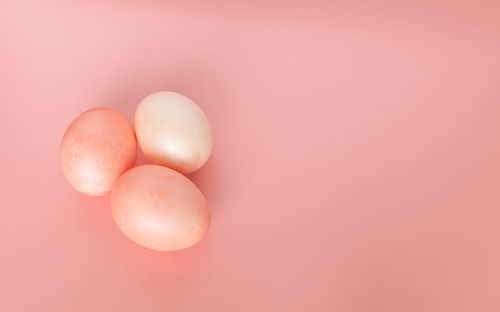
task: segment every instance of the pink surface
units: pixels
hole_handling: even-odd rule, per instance
[[[383,1],[378,4],[322,1],[262,1],[236,5],[229,1],[192,1],[167,4],[160,1],[29,1],[0,0],[0,109],[1,123],[0,311],[444,311],[500,311],[500,7],[498,1],[418,1],[408,5],[398,1]],[[212,211],[212,228],[201,244],[180,252],[162,253],[144,249],[125,238],[112,221],[108,197],[93,198],[76,193],[64,179],[59,166],[58,147],[65,129],[78,114],[94,106],[115,107],[131,121],[136,106],[145,95],[158,90],[173,90],[191,97],[206,111],[214,130],[214,152],[204,168],[190,176],[206,196]]]

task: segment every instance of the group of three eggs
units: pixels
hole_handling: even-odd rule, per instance
[[[156,92],[143,99],[135,112],[135,131],[125,117],[117,111],[109,108],[97,108],[84,112],[73,121],[64,134],[60,147],[60,161],[63,173],[68,182],[78,191],[85,194],[95,196],[111,193],[111,205],[112,215],[117,225],[126,236],[140,245],[157,250],[178,250],[192,246],[202,239],[210,226],[210,212],[205,198],[198,188],[187,178],[183,175],[197,170],[207,161],[212,149],[212,132],[210,124],[202,109],[186,96],[173,92]],[[137,141],[146,158],[154,164],[134,167],[137,154]]]

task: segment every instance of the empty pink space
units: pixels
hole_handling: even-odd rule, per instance
[[[361,1],[268,1],[246,2],[220,1],[118,1],[0,0],[0,169],[0,311],[208,311],[487,312],[500,311],[500,4],[495,1]],[[195,247],[173,253],[147,250],[128,240],[112,221],[109,196],[89,197],[76,192],[65,180],[59,166],[58,148],[65,130],[75,117],[92,107],[116,108],[132,123],[135,109],[144,96],[164,89],[187,95],[203,109],[212,125],[214,142],[211,156],[203,168],[188,176],[204,194],[211,210],[211,227],[206,237]],[[149,163],[139,152],[137,164]]]

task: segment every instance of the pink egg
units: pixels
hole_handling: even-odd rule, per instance
[[[210,225],[210,213],[204,196],[190,180],[181,174],[171,169],[155,165],[146,165],[133,168],[125,173],[115,182],[111,194],[111,206],[113,218],[120,229],[127,237],[138,244],[151,249],[163,251],[169,251],[183,249],[194,245],[204,237]]]
[[[173,92],[156,92],[144,98],[137,108],[135,115],[135,126],[138,142],[146,158],[155,164],[166,166],[182,173],[189,173],[198,169],[207,161],[212,149],[212,132],[210,124],[202,109],[191,100],[183,95]]]
[[[106,194],[110,191],[114,182],[118,177],[135,164],[137,148],[134,132],[130,124],[124,116],[115,110],[107,108],[95,108],[83,113],[74,120],[68,128],[65,133],[60,146],[60,162],[63,173],[68,182],[77,190],[85,194],[95,196]]]

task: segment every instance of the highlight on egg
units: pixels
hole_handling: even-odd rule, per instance
[[[75,189],[82,193],[93,196],[103,195],[110,192],[113,184],[116,179],[135,164],[137,153],[137,145],[133,128],[125,117],[117,111],[109,108],[94,108],[83,113],[76,118],[67,129],[60,144],[60,163],[64,177]]]
[[[210,223],[210,212],[205,198],[198,188],[187,178],[181,174],[166,167],[155,165],[146,165],[132,168],[116,180],[111,193],[111,205],[112,215],[119,229],[130,239],[140,245],[154,250],[165,251],[179,250],[192,246],[201,240],[208,231]]]
[[[163,91],[154,93],[144,98],[137,108],[135,115],[135,128],[138,142],[145,157],[154,164],[166,166],[184,174],[192,172],[200,168],[209,158],[212,148],[213,141],[211,125],[203,110],[194,102],[185,96],[174,92]]]

